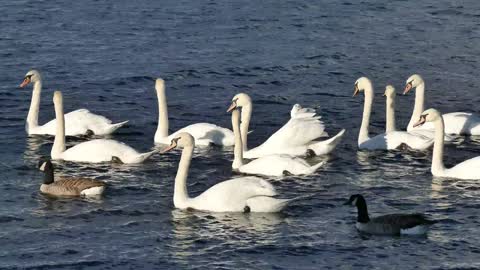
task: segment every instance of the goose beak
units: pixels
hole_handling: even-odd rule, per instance
[[[23,88],[28,85],[31,81],[32,80],[28,77],[25,77],[23,81],[19,86],[19,87]]]
[[[170,151],[174,149],[177,145],[176,143],[172,143],[171,145],[159,152],[162,154]]]
[[[234,100],[234,103],[233,101],[227,110],[227,114],[228,113],[234,110],[237,106],[236,102]]]
[[[403,95],[406,95],[412,88],[412,82],[408,82],[410,83],[407,83],[404,90]]]
[[[418,122],[413,125],[414,128],[422,125],[426,122],[426,118],[423,116],[421,116]]]
[[[354,92],[352,97],[354,97],[359,93],[359,89],[357,85],[355,85]]]

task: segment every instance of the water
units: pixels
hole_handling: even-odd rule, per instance
[[[384,125],[384,100],[379,95],[387,83],[394,84],[399,92],[410,74],[420,73],[427,82],[428,105],[444,111],[477,111],[480,102],[478,72],[480,49],[480,4],[476,1],[350,1],[251,1],[111,1],[18,1],[1,1],[0,66],[0,133],[2,149],[0,199],[0,267],[4,268],[109,269],[131,268],[192,269],[210,268],[233,269],[436,269],[480,268],[479,200],[480,188],[478,181],[443,180],[432,177],[429,171],[431,152],[385,151],[367,152],[357,151],[356,139],[362,111],[363,97],[351,98],[354,81],[364,74],[372,79],[377,90],[371,133],[382,132]],[[318,109],[331,135],[346,127],[347,134],[338,149],[331,156],[316,158],[309,161],[329,160],[317,174],[307,177],[289,177],[273,183],[283,198],[314,194],[310,198],[298,201],[281,214],[214,214],[173,210],[173,183],[180,152],[158,156],[142,165],[87,165],[64,162],[56,163],[58,175],[80,175],[105,180],[110,187],[103,199],[50,199],[38,193],[41,175],[35,168],[39,157],[50,155],[51,137],[26,137],[24,126],[32,89],[17,89],[25,73],[32,68],[41,69],[44,80],[40,124],[55,117],[51,100],[54,89],[63,90],[66,111],[84,107],[117,121],[130,120],[128,125],[112,137],[143,151],[152,148],[157,119],[157,108],[153,78],[160,77],[166,79],[171,131],[197,121],[207,121],[230,127],[230,119],[225,110],[234,94],[243,90],[252,96],[254,104],[250,145],[257,145],[288,120],[291,105],[298,103]],[[440,221],[425,237],[384,237],[360,235],[353,227],[357,210],[340,206],[352,193],[362,193],[366,198],[372,215],[396,212],[423,212]],[[188,182],[191,195],[196,195],[217,182],[231,178],[232,149],[213,149],[196,150]],[[459,138],[446,149],[446,164],[451,165],[480,154],[480,138]],[[413,95],[397,97],[397,122],[399,127],[406,127],[413,105]],[[69,146],[82,141],[68,139]]]

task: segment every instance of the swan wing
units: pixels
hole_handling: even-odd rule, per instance
[[[65,160],[81,162],[110,162],[112,159],[112,157],[118,157],[122,162],[127,163],[136,163],[137,159],[143,154],[140,154],[135,150],[129,146],[123,143],[114,140],[102,139],[97,139],[78,144],[68,149],[62,153],[62,158]]]
[[[177,135],[183,132],[186,132],[192,135],[195,139],[196,145],[200,145],[207,146],[211,144],[227,146],[233,146],[234,142],[234,136],[232,131],[226,128],[221,127],[213,124],[207,123],[197,123],[185,127],[179,130],[168,137],[167,144]]]
[[[446,176],[448,177],[452,177],[464,179],[480,179],[480,156],[478,157],[472,158],[461,163],[457,165],[450,169],[447,169],[447,173]]]
[[[266,156],[253,160],[247,164],[240,167],[239,171],[243,173],[252,174],[264,175],[269,176],[283,176],[287,172],[294,175],[309,174],[311,166],[304,160],[300,158],[287,155],[269,155],[271,156]]]
[[[198,196],[192,199],[191,204],[192,207],[198,210],[202,210],[218,212],[241,212],[245,210],[245,206],[247,206],[247,200],[254,197],[263,196],[271,197],[276,195],[276,192],[273,186],[265,180],[257,177],[242,177],[228,180],[219,183],[213,186]]]

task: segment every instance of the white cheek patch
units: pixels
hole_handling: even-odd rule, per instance
[[[40,168],[40,171],[44,171],[45,170],[46,162],[45,162],[40,166],[39,170]]]
[[[357,197],[352,201],[352,205],[356,205],[357,201]]]

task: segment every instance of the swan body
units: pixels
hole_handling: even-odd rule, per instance
[[[301,175],[309,174],[313,173],[325,163],[321,162],[313,166],[311,166],[304,160],[298,157],[287,155],[277,155],[263,156],[257,159],[253,160],[246,164],[244,164],[243,155],[243,149],[240,131],[240,113],[238,109],[234,109],[232,112],[232,125],[235,138],[234,155],[234,160],[232,164],[233,169],[246,174],[253,174],[269,176],[283,176],[284,174]]]
[[[372,83],[368,78],[362,77],[357,80],[355,84],[355,89],[354,96],[361,91],[363,91],[365,95],[364,111],[358,139],[358,145],[359,149],[374,150],[383,149],[388,150],[397,149],[403,145],[406,145],[412,149],[421,150],[428,148],[433,144],[433,140],[427,137],[402,131],[396,131],[394,122],[393,105],[387,103],[387,128],[388,132],[376,136],[371,138],[368,131],[374,94]]]
[[[138,153],[137,151],[123,143],[114,140],[106,139],[98,139],[85,142],[76,145],[68,149],[65,146],[65,130],[63,110],[63,98],[60,91],[55,91],[53,99],[54,103],[57,122],[58,124],[53,146],[51,152],[52,159],[59,160],[64,160],[78,162],[89,162],[94,163],[115,161],[119,161],[123,163],[141,163],[157,151]]]
[[[424,234],[428,231],[429,227],[437,222],[428,220],[423,214],[392,214],[380,216],[372,218],[369,217],[366,202],[362,195],[356,194],[358,195],[352,195],[345,205],[349,205],[356,206],[358,212],[357,217],[356,228],[361,232],[379,235],[407,235]]]
[[[86,109],[79,109],[65,114],[65,132],[67,136],[77,136],[92,133],[96,135],[105,135],[113,133],[119,128],[126,124],[128,121],[113,124],[111,120],[103,116],[94,114]],[[40,98],[42,87],[42,80],[39,72],[35,70],[31,70],[26,74],[25,78],[20,87],[24,87],[30,83],[33,83],[33,88],[31,104],[27,118],[26,130],[29,135],[55,135],[56,131],[56,118],[43,125],[38,125],[38,119],[40,103]]]
[[[39,169],[44,172],[44,181],[40,188],[40,191],[45,194],[56,196],[97,196],[102,195],[105,189],[106,185],[105,183],[100,181],[91,179],[83,178],[65,178],[54,180],[54,169],[53,165],[50,160],[45,161],[41,161],[39,165]]]
[[[222,212],[277,212],[283,209],[287,204],[289,200],[274,198],[277,194],[273,186],[267,181],[257,177],[245,177],[230,179],[219,183],[209,188],[198,196],[193,198],[189,197],[186,185],[190,163],[192,158],[195,141],[193,137],[187,133],[182,133],[172,139],[170,146],[162,152],[166,152],[178,147],[183,148],[175,181],[174,194],[173,200],[176,208],[183,209],[188,209],[190,208],[203,211]]]
[[[304,155],[311,150],[317,155],[321,155],[330,153],[337,146],[344,134],[344,130],[340,131],[335,137],[325,141],[313,141],[316,139],[324,136],[324,126],[320,120],[320,117],[310,111],[299,112],[295,111],[292,118],[286,124],[273,134],[261,145],[252,149],[248,150],[247,146],[248,134],[248,129],[253,105],[249,96],[243,92],[233,97],[232,103],[227,111],[231,111],[236,108],[241,108],[241,134],[244,153],[244,158],[251,159],[258,158],[264,156],[280,154],[286,154],[294,156],[299,156]]]
[[[443,114],[444,126],[446,134],[467,135],[480,135],[480,115],[462,112],[455,112],[451,113]],[[430,131],[433,137],[434,124],[428,123],[419,127],[414,127],[415,124],[424,110],[425,88],[425,83],[422,77],[418,74],[414,74],[408,78],[404,92],[404,95],[408,93],[411,89],[415,89],[415,103],[413,113],[407,128],[407,131],[418,130],[426,130]]]
[[[438,111],[434,109],[428,109],[420,115],[418,122],[413,126],[416,127],[422,125],[425,123],[433,123],[435,130],[435,138],[431,171],[434,176],[455,178],[460,179],[480,179],[480,156],[465,161],[451,168],[445,168],[443,161],[444,143],[444,129],[445,125],[443,119],[442,114]]]
[[[169,144],[173,138],[177,137],[178,134],[187,132],[194,137],[197,146],[221,145],[222,146],[233,146],[234,142],[234,136],[232,130],[208,123],[198,123],[187,126],[168,136],[168,125],[169,127],[168,116],[167,103],[165,89],[165,82],[160,78],[156,80],[155,88],[157,93],[159,112],[159,119],[157,128],[154,139],[154,142],[160,144]]]

